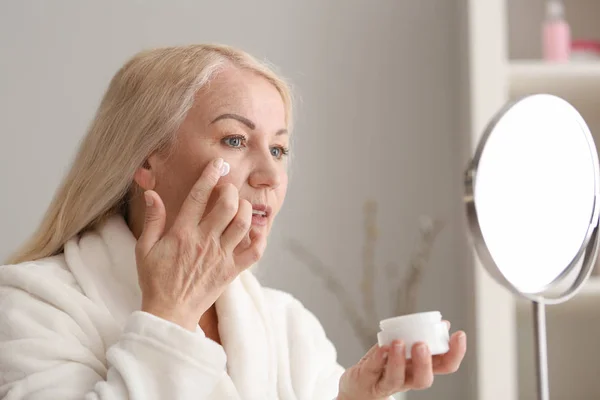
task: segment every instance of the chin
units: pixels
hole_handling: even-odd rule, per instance
[[[271,229],[270,225],[255,225],[253,224],[251,228],[251,232],[252,231],[255,233],[263,235],[267,235],[269,234]]]

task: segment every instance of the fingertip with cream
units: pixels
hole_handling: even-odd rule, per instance
[[[230,170],[230,164],[225,161],[223,161],[221,168],[221,176],[225,176],[229,174]]]

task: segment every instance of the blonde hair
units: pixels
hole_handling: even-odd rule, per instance
[[[286,121],[290,130],[292,123],[292,100],[289,86],[267,66],[243,51],[228,46],[199,44],[186,46],[160,48],[140,52],[128,61],[113,77],[70,169],[56,193],[40,225],[28,242],[7,261],[12,264],[39,259],[59,254],[69,239],[91,228],[108,217],[124,209],[135,172],[153,152],[166,148],[174,141],[175,134],[192,106],[197,92],[224,66],[231,65],[257,73],[274,85],[280,93],[286,109]]]

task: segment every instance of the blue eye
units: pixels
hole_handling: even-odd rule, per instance
[[[281,159],[283,157],[288,155],[289,153],[289,149],[282,147],[278,146],[276,147],[272,147],[270,150],[271,155],[277,159]]]
[[[227,146],[235,148],[240,148],[244,144],[245,138],[240,136],[232,136],[230,137],[224,138],[223,141]]]

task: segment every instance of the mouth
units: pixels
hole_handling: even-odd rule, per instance
[[[269,217],[272,211],[271,207],[264,204],[253,204],[252,215],[252,225],[262,226],[266,225]]]

